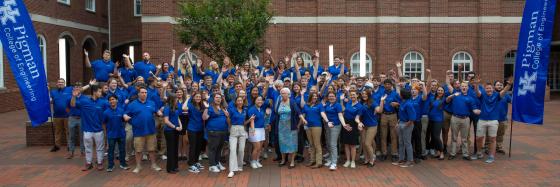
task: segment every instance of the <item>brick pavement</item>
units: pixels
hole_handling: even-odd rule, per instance
[[[19,111],[0,114],[0,158],[0,186],[259,186],[415,186],[558,186],[560,182],[560,143],[560,116],[560,109],[560,101],[547,102],[545,109],[545,125],[541,127],[514,124],[513,158],[508,159],[506,155],[498,155],[496,163],[488,165],[479,160],[470,162],[459,159],[448,161],[428,160],[409,168],[398,168],[387,162],[379,163],[373,169],[360,166],[354,170],[342,168],[332,173],[325,168],[314,170],[299,165],[290,171],[286,167],[280,168],[270,161],[266,161],[263,168],[256,170],[245,167],[243,172],[230,179],[226,177],[227,173],[211,174],[206,170],[198,174],[193,174],[186,172],[186,162],[180,162],[181,173],[174,175],[170,175],[164,172],[157,173],[146,168],[139,174],[117,169],[111,173],[96,171],[82,172],[83,158],[79,157],[69,160],[63,158],[66,152],[49,153],[50,147],[25,147],[25,128],[22,121],[27,118],[24,111]],[[160,161],[161,167],[166,164]]]

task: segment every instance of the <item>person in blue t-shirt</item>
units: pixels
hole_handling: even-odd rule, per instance
[[[182,131],[183,126],[180,120],[179,121],[179,116],[182,112],[182,106],[178,106],[180,105],[179,101],[175,95],[169,95],[168,98],[167,103],[164,107],[163,113],[165,126],[164,129],[167,151],[166,150],[167,158],[167,162],[166,169],[168,173],[175,174],[178,172],[178,152],[179,132]]]
[[[53,121],[55,128],[55,144],[51,150],[51,152],[55,152],[59,150],[62,144],[63,138],[64,133],[68,132],[68,128],[69,106],[73,88],[71,87],[66,87],[66,83],[63,78],[59,78],[57,81],[56,87],[50,90],[51,103],[53,104]]]
[[[107,132],[108,150],[108,164],[107,171],[112,173],[114,165],[114,152],[115,146],[118,142],[119,154],[120,168],[126,170],[130,169],[129,168],[123,155],[126,155],[126,150],[125,146],[126,140],[125,124],[123,119],[124,111],[121,107],[118,106],[118,97],[115,95],[111,95],[108,99],[110,107],[103,112],[103,119],[102,121],[105,127]]]
[[[246,101],[246,97],[242,96],[239,96],[231,102],[234,102],[234,106],[227,108],[230,115],[231,125],[229,139],[229,148],[230,152],[229,161],[230,172],[228,174],[229,179],[234,176],[236,171],[241,171],[243,167],[243,161],[245,149],[245,145],[248,135],[245,129],[246,125],[253,121],[255,117],[248,118],[248,114],[245,105]],[[256,145],[258,146],[253,146],[253,153],[258,152],[262,146]],[[254,169],[258,168],[252,158],[251,165]],[[254,132],[254,125],[252,125],[253,130]],[[261,106],[262,104],[262,96],[261,98]]]
[[[143,60],[138,62],[134,63],[134,70],[136,71],[136,75],[138,76],[142,76],[146,81],[149,77],[152,77],[154,73],[155,73],[157,69],[155,65],[150,61],[150,57],[151,58],[149,53],[145,52],[144,54],[143,52]]]
[[[189,121],[186,127],[187,129],[187,135],[190,143],[189,150],[189,154],[187,163],[189,166],[189,172],[194,173],[199,173],[202,168],[203,170],[202,164],[198,163],[198,159],[201,153],[204,148],[203,143],[204,145],[204,129],[202,116],[203,112],[206,108],[201,92],[192,92],[191,96],[186,105],[183,105],[183,112],[187,113]]]
[[[155,171],[160,171],[161,169],[156,163],[156,134],[154,114],[161,116],[162,114],[161,110],[157,108],[155,103],[148,99],[148,92],[146,87],[140,87],[138,93],[138,98],[130,103],[129,103],[125,112],[124,119],[130,123],[132,127],[134,139],[134,147],[137,156],[135,156],[136,162],[136,167],[133,171],[134,173],[138,173],[141,171],[142,167],[141,168],[142,155],[145,149],[145,147],[149,154],[152,167]]]
[[[367,82],[366,85],[366,90],[361,93],[361,98],[362,108],[360,116],[365,128],[361,133],[361,143],[364,147],[363,150],[365,157],[365,163],[370,167],[374,167],[376,162],[376,157],[375,153],[376,147],[376,142],[375,137],[377,133],[378,122],[379,116],[382,112],[386,96],[381,96],[378,103],[372,96],[372,90],[370,89],[371,83]]]
[[[478,78],[475,82],[475,91],[476,95],[480,101],[480,114],[476,131],[477,131],[476,136],[477,139],[476,144],[477,148],[476,156],[474,153],[471,157],[471,160],[474,160],[483,158],[482,150],[482,146],[485,140],[485,138],[488,134],[489,138],[485,141],[489,142],[489,155],[485,163],[493,163],[495,159],[496,142],[496,138],[498,129],[500,114],[500,100],[504,99],[507,91],[511,87],[507,84],[506,88],[499,92],[496,92],[492,84],[488,82],[484,87],[486,92],[482,94],[477,85],[480,81]]]
[[[503,148],[503,142],[506,131],[508,127],[507,123],[508,117],[509,104],[511,104],[512,100],[512,98],[511,91],[504,89],[504,83],[500,82],[501,81],[497,81],[494,83],[495,91],[500,92],[504,90],[506,90],[506,94],[504,96],[500,101],[499,108],[500,112],[499,117],[499,123],[498,130],[496,138],[496,152],[498,153],[505,154],[505,152]],[[511,80],[508,82],[506,82],[507,85],[511,85]]]
[[[450,104],[453,112],[453,116],[451,118],[452,144],[449,160],[453,160],[456,156],[458,140],[459,132],[461,135],[461,148],[464,160],[470,160],[468,147],[467,140],[470,122],[469,117],[472,113],[477,115],[480,114],[480,110],[477,107],[473,97],[468,94],[469,86],[468,82],[463,82],[460,86],[461,92],[454,93],[446,98],[446,103]]]
[[[326,132],[326,136],[325,136],[327,144],[329,151],[330,158],[327,158],[325,165],[332,171],[337,170],[338,154],[338,143],[339,137],[341,130],[341,124],[346,127],[346,123],[343,116],[343,111],[340,102],[337,102],[337,98],[336,93],[330,91],[327,95],[327,101],[324,105],[324,110],[328,120],[326,122],[328,127]]]
[[[383,112],[381,116],[380,124],[381,132],[381,150],[382,154],[380,158],[381,161],[387,159],[388,155],[387,141],[387,137],[390,132],[391,154],[391,159],[394,163],[398,159],[397,146],[397,125],[398,121],[397,117],[398,107],[401,100],[399,94],[395,91],[394,84],[392,79],[386,79],[383,83],[384,95],[387,95],[383,107]]]
[[[209,162],[209,168],[210,172],[217,173],[226,169],[220,162],[221,154],[224,144],[227,133],[228,127],[230,121],[229,114],[227,110],[227,105],[225,102],[225,98],[221,94],[217,93],[213,94],[212,101],[207,108],[203,111],[202,119],[206,121],[205,127],[208,135],[208,145],[207,149]]]
[[[444,116],[444,110],[443,110],[445,103],[445,93],[444,89],[436,84],[435,86],[433,85],[431,86],[436,88],[436,93],[434,97],[430,97],[425,104],[429,106],[428,113],[429,124],[428,127],[428,131],[430,135],[429,137],[429,141],[427,141],[428,146],[435,150],[438,160],[444,160],[444,152],[442,142],[440,138],[442,131]]]
[[[97,81],[104,82],[106,82],[109,78],[113,76],[115,72],[115,64],[111,59],[111,51],[107,50],[106,49],[103,53],[103,58],[101,59],[96,60],[90,63],[88,51],[84,50],[86,67],[91,68],[93,69],[94,77]]]
[[[411,140],[412,133],[415,123],[417,116],[417,112],[411,99],[411,92],[403,88],[400,92],[400,96],[402,100],[401,104],[398,109],[399,115],[398,135],[399,143],[398,149],[399,155],[399,162],[393,162],[393,164],[402,167],[412,167],[414,162],[413,157],[413,149]]]
[[[310,144],[309,151],[310,158],[310,162],[308,166],[314,169],[322,167],[323,162],[322,155],[321,137],[322,131],[322,120],[328,121],[323,105],[320,101],[318,93],[310,93],[308,97],[308,101],[303,108],[302,113],[304,115],[306,124],[304,123],[308,140]]]
[[[348,102],[343,102],[342,108],[344,112],[344,118],[347,125],[343,126],[341,138],[341,142],[344,144],[346,160],[345,164],[342,166],[346,167],[355,168],[356,166],[355,162],[356,152],[356,146],[359,145],[359,131],[363,130],[364,126],[360,119],[361,112],[362,106],[359,101],[357,91],[352,89],[349,93],[349,98]]]
[[[422,137],[422,133],[428,126],[424,127],[421,121],[422,117],[423,104],[424,106],[427,99],[427,94],[425,94],[427,90],[423,82],[419,82],[416,78],[416,83],[414,83],[410,90],[412,96],[410,102],[412,103],[417,115],[415,118],[413,131],[412,138],[412,142],[414,150],[414,156],[418,163],[421,160],[425,160],[426,156],[424,155],[425,147],[422,143],[423,142]],[[424,136],[425,138],[425,133]]]
[[[337,56],[335,56],[334,59],[334,63],[333,65],[328,67],[328,71],[332,76],[332,80],[336,80],[341,76],[348,73],[348,67],[347,69],[345,65],[343,59]]]
[[[105,110],[109,105],[107,100],[101,99],[102,95],[102,88],[95,85],[92,89],[93,93],[92,96],[81,95],[81,90],[75,88],[72,93],[72,98],[70,102],[71,107],[75,107],[81,111],[81,122],[86,156],[86,164],[82,171],[86,171],[92,169],[93,145],[96,144],[97,166],[97,170],[103,170],[104,144],[104,137],[102,125],[102,117]]]
[[[119,62],[117,60],[116,66],[117,66],[118,70],[117,70],[120,77],[122,77],[122,78],[126,84],[132,84],[132,83],[136,77],[136,72],[132,64],[129,56],[125,54],[123,54],[124,64],[120,67],[118,67],[119,66]]]

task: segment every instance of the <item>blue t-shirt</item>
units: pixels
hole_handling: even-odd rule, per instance
[[[262,74],[263,77],[266,77],[270,75],[274,75],[275,73],[273,69],[271,68],[268,69],[263,71]]]
[[[328,101],[324,106],[324,110],[327,116],[327,119],[331,122],[336,126],[341,124],[338,114],[344,112],[342,111],[342,107],[339,102],[332,104],[331,105]]]
[[[293,67],[288,70],[292,73],[293,73],[293,80],[294,82],[298,81],[296,69],[297,68]],[[299,70],[300,75],[302,78],[305,73],[305,69],[304,67],[300,67]]]
[[[254,123],[254,127],[257,128],[264,128],[265,126],[265,121],[264,119],[265,115],[265,111],[261,106],[260,110],[256,105],[254,106],[252,106],[248,111],[247,116],[250,117],[254,115],[255,116]]]
[[[451,104],[451,108],[453,112],[453,115],[464,116],[470,116],[472,110],[477,109],[475,108],[476,106],[474,100],[471,96],[467,95],[460,94],[459,96],[454,96],[450,104]]]
[[[182,112],[182,106],[180,105],[178,105],[177,110],[176,108],[173,112],[169,106],[165,106],[163,112],[164,117],[168,117],[170,122],[177,127],[179,127],[179,116]],[[168,125],[164,124],[165,127],[164,128],[165,131],[175,131],[175,129],[169,127]]]
[[[499,111],[500,109],[499,119],[497,119],[501,122],[502,121],[506,121],[507,119],[508,111],[509,107],[509,103],[511,103],[511,93],[506,93],[499,102]]]
[[[148,61],[149,62],[143,61],[139,61],[134,64],[134,69],[136,72],[137,76],[141,76],[146,80],[153,75],[150,74],[150,72],[155,73],[156,71],[156,66]]]
[[[227,123],[226,122],[226,118],[225,114],[223,110],[216,111],[215,112],[214,107],[210,106],[207,113],[208,113],[209,117],[206,122],[206,130],[211,131],[227,131],[228,127]]]
[[[193,76],[192,79],[193,77],[193,82],[200,82],[200,81],[203,77],[198,73],[196,64],[193,64],[192,67]]]
[[[225,80],[229,75],[233,75],[234,76],[236,72],[235,68],[231,67],[233,68],[230,68],[226,71],[222,73],[222,78]]]
[[[212,83],[215,84],[216,84],[218,78],[220,73],[212,70],[205,70],[204,72],[205,76],[210,76],[212,79]]]
[[[339,66],[337,66],[333,65],[328,67],[328,71],[332,76],[332,80],[337,80],[341,70],[340,68],[344,66],[343,64],[339,64]],[[344,72],[345,74],[348,73],[348,68],[344,67]]]
[[[144,102],[142,102],[138,99],[128,104],[128,105],[125,113],[131,118],[129,122],[132,126],[133,134],[134,137],[140,137],[153,134],[156,132],[155,128],[154,113],[157,113],[158,109],[153,101],[147,100]]]
[[[480,99],[480,108],[481,112],[479,118],[479,119],[484,120],[499,120],[500,110],[500,94],[497,92],[493,92],[489,97],[486,93],[482,93]]]
[[[243,126],[245,121],[247,117],[247,111],[246,109],[242,107],[241,112],[236,108],[234,107],[230,107],[228,110],[228,111],[230,115],[231,124],[234,125],[239,125]]]
[[[68,111],[67,111],[72,96],[72,92],[73,88],[71,87],[64,87],[66,88],[59,89],[57,88],[50,90],[50,95],[52,99],[53,105],[53,117],[58,118],[67,118],[69,115]]]
[[[379,106],[379,103],[375,102],[372,102],[371,106],[366,103],[362,103],[362,109],[360,114],[362,123],[367,127],[371,127],[376,126],[378,125],[378,121],[379,115],[378,116],[375,112],[375,108]]]
[[[202,110],[199,110],[194,106],[190,100],[189,101],[187,105],[188,107],[188,112],[189,122],[187,128],[188,131],[197,132],[201,132],[203,129]]]
[[[101,59],[100,59],[93,61],[91,64],[91,66],[94,72],[95,79],[100,82],[104,82],[108,81],[109,77],[109,74],[113,73],[115,67],[115,63],[113,61],[109,60],[110,61],[105,61]]]
[[[430,99],[435,97],[435,94],[431,92],[430,93],[429,91],[426,99],[423,103],[422,108],[422,115],[428,115],[430,108],[429,110],[429,106],[430,106],[428,101],[430,101]]]
[[[121,73],[121,76],[125,82],[125,83],[129,83],[136,79],[136,73],[134,69],[132,68],[130,68],[122,67],[117,70]]]
[[[286,79],[287,77],[290,78],[291,76],[291,71],[288,69],[285,70],[281,73],[279,73],[281,74],[276,76],[280,76],[280,79],[278,79],[283,81],[285,77]]]
[[[345,103],[344,115],[343,115],[346,120],[354,120],[356,116],[360,115],[360,114],[362,110],[362,106],[359,102],[353,105],[352,106],[352,101],[350,101]]]
[[[416,121],[420,121],[422,116],[422,113],[424,102],[422,99],[422,95],[420,94],[415,98],[411,98],[410,100],[414,108],[416,113],[416,118],[415,116]]]
[[[443,120],[443,106],[445,102],[445,98],[437,99],[434,97],[430,97],[427,101],[426,105],[429,108],[428,115],[430,121],[438,122],[442,122]]]
[[[76,99],[75,105],[81,112],[81,127],[83,132],[99,132],[103,131],[102,125],[102,121],[103,113],[109,106],[108,100],[101,99],[93,100],[90,96],[82,95]]]
[[[307,126],[310,127],[320,127],[322,126],[321,119],[321,112],[323,112],[325,111],[323,105],[320,103],[316,103],[318,104],[312,105],[306,104],[301,112],[305,114],[305,118],[308,123]]]
[[[416,117],[417,115],[414,107],[412,102],[410,100],[406,100],[400,105],[399,110],[399,119],[401,122],[416,121]]]
[[[384,102],[383,111],[388,113],[392,113],[397,112],[396,108],[394,108],[391,104],[392,102],[396,102],[400,103],[401,101],[401,99],[397,92],[395,90],[387,91],[386,89],[385,93],[387,96]]]
[[[127,98],[128,98],[128,94],[126,90],[119,88],[117,88],[117,89],[113,91],[109,90],[105,98],[107,98],[107,100],[110,96],[115,95],[117,97],[118,101],[118,106],[124,106],[124,103]]]
[[[103,116],[103,122],[106,126],[107,134],[107,138],[122,138],[126,137],[125,124],[123,121],[124,110],[122,108],[118,107],[114,109],[110,107],[104,111]]]
[[[447,88],[447,86],[445,86],[443,87],[445,92],[444,94],[444,98],[446,98],[453,94],[457,93],[461,93],[459,89],[453,89],[453,90],[452,94]],[[448,103],[444,102],[444,111],[449,112],[447,113],[453,114],[452,106],[451,103]]]
[[[162,103],[161,98],[157,88],[148,87],[147,90],[147,96],[148,100],[151,100],[155,105],[158,109],[162,107],[163,105],[163,101]]]

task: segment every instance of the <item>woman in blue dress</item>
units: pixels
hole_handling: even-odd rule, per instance
[[[275,122],[278,129],[278,136],[279,146],[281,154],[281,161],[278,166],[282,166],[286,164],[286,157],[288,157],[290,162],[289,169],[296,167],[294,161],[298,146],[297,137],[298,139],[298,122],[298,116],[300,120],[305,121],[304,117],[300,113],[299,107],[297,105],[294,101],[290,100],[290,91],[287,87],[280,90],[281,98],[276,102],[275,109],[275,113],[276,113],[274,122]]]

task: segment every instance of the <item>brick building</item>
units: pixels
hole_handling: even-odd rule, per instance
[[[394,61],[404,61],[404,72],[408,75],[423,78],[425,69],[431,69],[435,78],[442,79],[445,71],[461,63],[465,64],[465,68],[480,73],[484,80],[495,80],[502,79],[512,74],[520,22],[525,1],[519,0],[272,0],[271,8],[274,16],[265,39],[266,45],[272,49],[275,57],[283,56],[294,50],[300,53],[305,60],[310,60],[313,50],[317,49],[321,51],[321,64],[328,65],[328,46],[333,44],[335,55],[343,57],[352,68],[354,73],[358,71],[355,64],[359,58],[359,37],[363,36],[367,37],[367,72],[380,73],[394,67]],[[42,40],[49,82],[53,82],[60,76],[64,76],[72,82],[89,80],[92,72],[84,68],[84,58],[82,50],[87,48],[92,59],[99,58],[103,49],[111,48],[114,59],[120,59],[120,54],[134,52],[134,59],[139,60],[142,52],[149,52],[154,62],[159,63],[171,61],[171,48],[181,52],[183,47],[174,32],[176,25],[174,18],[180,16],[177,4],[181,0],[24,0],[32,16],[36,29]],[[11,74],[8,63],[2,63],[0,74],[0,112],[15,110],[23,107],[18,89]],[[555,24],[553,44],[550,66],[549,84],[552,91],[560,91],[560,24]],[[556,8],[556,23],[560,22],[560,8]],[[205,59],[203,55],[195,52],[196,57]],[[2,62],[7,62],[5,57]]]

